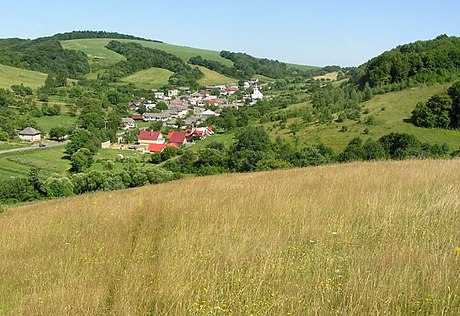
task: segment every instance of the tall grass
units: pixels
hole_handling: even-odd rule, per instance
[[[390,315],[410,314],[458,315],[460,311],[460,258],[456,249],[460,246],[460,160],[428,161],[384,162],[338,165],[263,173],[237,174],[190,179],[137,189],[89,195],[8,209],[0,218],[0,314],[49,315],[75,314],[150,315]]]

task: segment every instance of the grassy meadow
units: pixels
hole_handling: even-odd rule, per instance
[[[118,315],[458,315],[460,311],[460,229],[459,198],[460,160],[436,161],[416,161],[360,163],[260,173],[237,174],[187,179],[149,187],[88,195],[10,208],[0,215],[2,242],[0,249],[0,314],[17,315],[105,314]]]
[[[104,47],[113,39],[103,39],[99,38],[97,39],[82,39],[61,41],[61,45],[66,49],[69,49],[82,51],[88,55],[94,64],[99,64],[102,66],[110,65],[124,59],[124,57]],[[218,61],[231,67],[232,62],[220,56],[218,51],[207,50],[163,43],[144,41],[140,40],[116,39],[117,41],[124,42],[134,42],[150,48],[162,50],[175,55],[187,62],[192,57],[200,55],[204,58]]]
[[[9,89],[13,85],[18,85],[23,84],[23,85],[34,89],[40,86],[44,85],[46,78],[47,78],[47,74],[39,72],[22,69],[8,66],[4,65],[0,65],[0,88]]]
[[[66,175],[71,166],[70,159],[64,154],[65,146],[59,146],[57,147],[50,147],[27,151],[10,153],[0,155],[0,180],[4,180],[16,177],[26,177],[32,167],[40,168],[40,174],[45,177],[54,174]],[[123,169],[123,164],[116,159],[118,154],[122,154],[126,157],[142,159],[143,155],[137,151],[125,150],[100,149],[94,157],[94,162],[90,170],[103,170],[101,160],[110,160],[114,161],[114,169],[119,170]],[[22,143],[14,145],[8,145],[4,143],[0,143],[0,150],[27,146]]]
[[[41,148],[39,149],[21,152],[9,153],[0,155],[0,180],[4,180],[16,177],[26,177],[32,167],[40,168],[41,174],[48,176],[54,173],[63,174],[70,168],[70,160],[64,158],[64,146],[57,147]]]
[[[168,84],[168,78],[174,73],[165,69],[153,67],[145,70],[139,71],[129,76],[122,78],[121,81],[125,83],[131,83],[136,85],[137,87],[147,89],[158,89]]]
[[[125,57],[117,53],[110,50],[105,47],[111,40],[105,39],[79,39],[77,40],[68,40],[60,42],[64,49],[81,51],[85,53],[88,57],[90,64],[92,68],[92,72],[95,72],[103,68],[106,68],[120,61],[125,60]]]
[[[59,115],[57,116],[43,116],[38,118],[34,118],[34,120],[37,124],[40,131],[42,132],[49,133],[50,129],[56,127],[61,127],[68,128],[77,123],[77,117],[73,117],[66,115]]]
[[[218,73],[209,69],[205,67],[199,66],[193,66],[192,64],[192,67],[196,67],[200,69],[200,71],[206,76],[198,81],[199,84],[204,85],[217,85],[232,84],[236,84],[238,83],[238,79],[231,78]]]
[[[414,134],[421,142],[436,143],[448,143],[452,150],[460,147],[460,130],[430,129],[418,127],[407,121],[411,118],[411,113],[418,102],[425,102],[434,94],[444,92],[453,84],[449,83],[429,86],[412,88],[397,92],[393,92],[375,96],[369,101],[361,103],[367,114],[362,114],[359,122],[348,120],[342,123],[335,122],[323,124],[319,123],[303,124],[300,117],[288,119],[284,129],[279,126],[279,122],[270,122],[264,124],[273,138],[280,136],[286,139],[292,139],[297,138],[299,142],[312,145],[322,142],[338,152],[342,151],[353,138],[358,136],[364,139],[371,138],[377,139],[386,134],[393,132]],[[301,128],[294,137],[289,127],[300,122]],[[311,107],[311,102],[291,106],[292,108]],[[372,124],[366,123],[372,115]],[[345,125],[346,131],[342,130]],[[367,128],[368,133],[364,134]]]

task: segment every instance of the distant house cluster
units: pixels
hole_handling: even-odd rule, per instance
[[[129,118],[124,118],[122,122],[124,129],[135,128],[135,121],[154,122],[159,121],[170,127],[178,127],[178,120],[181,120],[181,125],[188,127],[196,126],[212,116],[219,116],[221,111],[226,107],[239,107],[245,104],[252,104],[265,97],[258,87],[257,80],[244,82],[244,88],[252,88],[252,93],[247,93],[242,95],[240,100],[229,102],[229,97],[235,94],[241,88],[237,85],[225,85],[207,86],[203,89],[192,93],[190,87],[183,87],[162,92],[154,92],[155,100],[144,100],[146,99],[135,100],[129,103],[129,108],[134,111],[138,111],[142,108],[142,114],[136,114]],[[168,109],[158,110],[156,107],[159,102],[163,102],[168,105]]]

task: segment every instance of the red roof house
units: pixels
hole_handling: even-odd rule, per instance
[[[173,131],[168,134],[168,139],[169,143],[174,143],[180,146],[186,143],[186,132],[184,131]]]
[[[138,136],[138,142],[141,144],[162,144],[165,142],[163,137],[161,133],[157,131],[140,131],[139,135]]]
[[[177,144],[173,143],[168,143],[166,144],[149,144],[147,150],[151,153],[161,153],[167,147],[173,147],[177,149],[180,147]]]

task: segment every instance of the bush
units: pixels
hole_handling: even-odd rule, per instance
[[[174,180],[177,178],[175,174],[173,172],[166,170],[162,168],[154,168],[156,169],[151,169],[147,170],[146,174],[149,182],[151,184],[157,184],[166,182]]]
[[[54,198],[70,196],[74,194],[74,187],[72,182],[66,177],[49,177],[44,181],[43,185],[47,194],[48,197]]]

